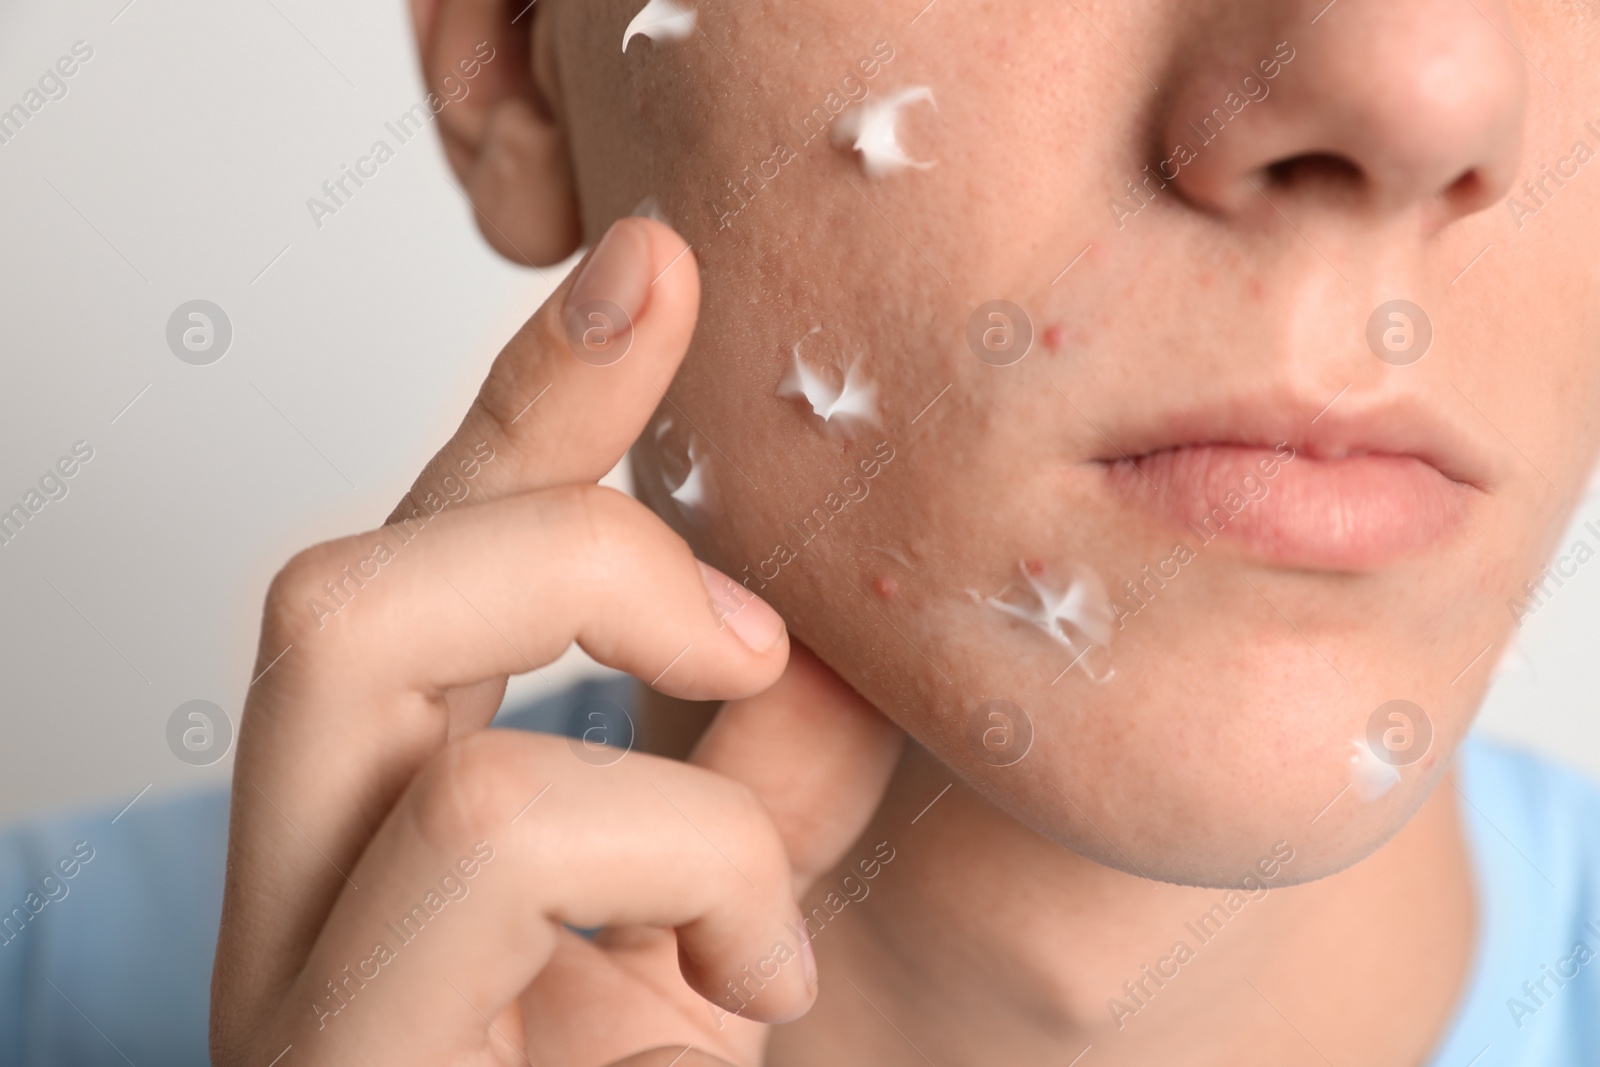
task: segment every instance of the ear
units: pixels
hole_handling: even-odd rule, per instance
[[[579,248],[582,237],[574,176],[555,75],[548,0],[411,0],[422,70],[447,156],[474,207],[480,231],[492,247],[512,261],[539,267],[559,262]]]

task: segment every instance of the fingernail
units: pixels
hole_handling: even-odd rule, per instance
[[[625,218],[613,224],[582,265],[565,301],[564,310],[569,329],[575,322],[588,329],[598,322],[605,324],[608,338],[617,338],[630,331],[647,302],[650,285],[651,251],[649,239],[641,224]]]
[[[583,264],[567,299],[567,308],[575,308],[594,301],[605,301],[615,304],[630,316],[636,316],[642,310],[649,288],[650,246],[648,237],[639,223],[625,217],[612,225]]]
[[[814,992],[818,985],[818,968],[812,947],[808,937],[802,937],[800,941],[800,953],[802,960],[806,984],[808,989]]]
[[[784,632],[786,626],[778,613],[762,600],[721,572],[697,560],[703,580],[710,595],[710,605],[720,627],[729,629],[752,650],[763,653],[773,649]]]

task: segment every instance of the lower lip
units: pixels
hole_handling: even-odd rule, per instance
[[[1114,491],[1182,525],[1206,544],[1217,537],[1280,566],[1345,571],[1371,570],[1421,553],[1446,537],[1464,520],[1470,489],[1445,477],[1437,468],[1415,457],[1375,454],[1329,459],[1253,447],[1206,445],[1171,449],[1110,465],[1107,478]]]

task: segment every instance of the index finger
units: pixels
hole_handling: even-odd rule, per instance
[[[501,351],[467,414],[449,442],[430,461],[388,521],[393,523],[421,506],[435,513],[447,502],[481,502],[539,488],[599,480],[624,456],[661,400],[685,354],[696,323],[700,292],[695,254],[674,230],[652,219],[621,218]]]

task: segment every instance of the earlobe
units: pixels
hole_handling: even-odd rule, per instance
[[[467,192],[475,208],[480,229],[492,247],[511,260],[537,267],[562,261],[580,246],[582,235],[578,217],[576,192],[564,136],[556,125],[538,113],[527,100],[512,98],[501,101],[492,111],[471,168],[465,178]]]
[[[425,82],[431,93],[450,102],[438,110],[438,127],[449,162],[471,198],[480,230],[493,248],[514,262],[540,266],[561,262],[580,246],[581,230],[571,160],[559,110],[542,90],[551,72],[535,55],[549,45],[550,0],[531,5],[520,0],[412,0]]]

